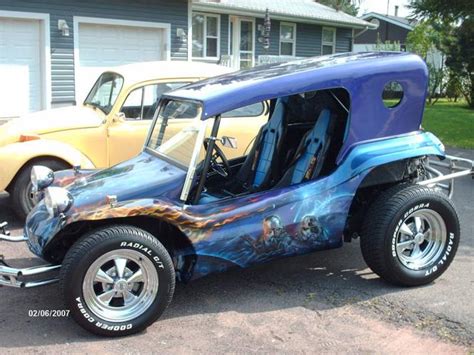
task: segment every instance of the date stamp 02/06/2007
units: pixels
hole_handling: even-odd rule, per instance
[[[54,318],[65,317],[69,317],[70,311],[71,310],[61,309],[32,309],[28,310],[28,317],[39,318],[47,318],[49,317]]]

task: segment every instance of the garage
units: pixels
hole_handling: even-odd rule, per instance
[[[117,23],[109,24],[84,22],[77,18],[78,37],[77,35],[78,61],[76,68],[76,99],[79,103],[84,99],[93,83],[104,69],[113,66],[146,61],[167,60],[167,42],[169,30],[166,25],[161,25],[152,23],[139,25],[131,21],[124,21],[124,25]]]
[[[15,18],[0,17],[0,76],[1,80],[0,91],[0,118],[4,118],[15,117],[25,113],[41,109],[43,105],[42,89],[43,85],[42,80],[42,25],[40,20]]]

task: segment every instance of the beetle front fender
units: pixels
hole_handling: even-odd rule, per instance
[[[0,191],[5,190],[22,167],[30,161],[36,158],[47,157],[53,157],[64,161],[72,166],[79,165],[83,168],[87,169],[91,169],[95,168],[94,164],[82,153],[71,145],[58,141],[42,139],[26,142],[9,144],[0,148],[0,165],[1,169],[0,180]]]

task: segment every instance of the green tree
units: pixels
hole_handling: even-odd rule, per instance
[[[349,14],[353,16],[357,16],[359,9],[359,7],[361,0],[357,1],[358,0],[317,0],[317,2],[335,9]]]
[[[447,52],[446,65],[457,74],[460,81],[460,88],[463,95],[468,103],[469,107],[474,108],[474,19],[470,18],[464,21],[459,27],[454,30],[454,38],[448,38],[446,42]]]
[[[460,20],[462,21],[467,18],[472,17],[474,9],[472,0],[455,0],[451,1],[441,0],[412,0],[409,6],[412,10],[415,17],[436,20],[452,22]]]
[[[410,6],[415,17],[423,19],[433,24],[437,24],[446,28],[451,27],[451,31],[444,31],[441,40],[443,50],[446,55],[446,64],[451,71],[458,77],[462,92],[470,107],[474,109],[474,15],[474,8],[472,0],[455,0],[451,1],[433,0],[413,0]]]
[[[420,21],[415,27],[407,36],[407,50],[417,54],[425,61],[428,67],[429,73],[428,103],[434,104],[438,101],[440,94],[443,93],[448,82],[447,77],[448,72],[445,65],[445,58],[443,44],[443,39],[451,29],[448,25],[440,25],[436,22]]]
[[[457,102],[458,98],[463,95],[462,94],[462,89],[461,80],[458,74],[454,72],[451,70],[449,70],[449,75],[448,82],[446,88],[446,95],[449,101],[452,101]]]

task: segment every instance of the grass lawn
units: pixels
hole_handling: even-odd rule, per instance
[[[422,125],[425,130],[434,133],[446,146],[474,149],[474,110],[468,108],[465,102],[452,103],[445,100],[439,100],[434,106],[426,105]]]

